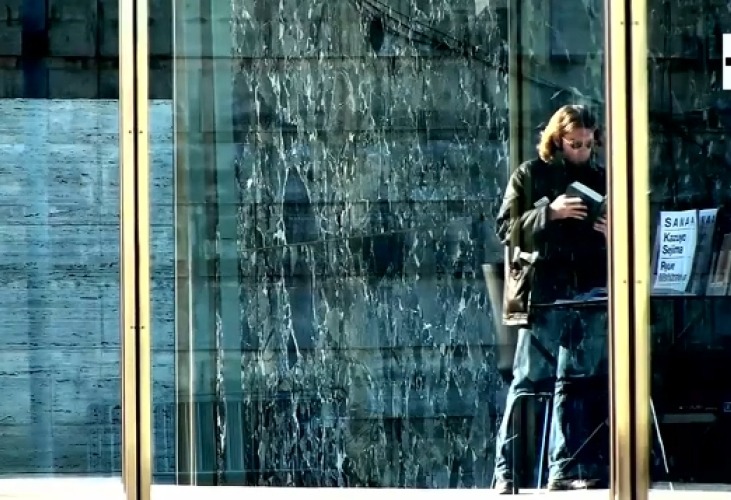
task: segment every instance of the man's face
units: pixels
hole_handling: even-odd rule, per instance
[[[574,164],[585,164],[589,159],[591,151],[594,146],[594,129],[578,128],[570,132],[563,137],[561,141],[560,147],[563,151],[565,160]]]

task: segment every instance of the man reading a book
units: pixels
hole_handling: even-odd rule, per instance
[[[595,148],[599,135],[596,119],[585,106],[569,105],[556,111],[543,131],[538,146],[538,157],[522,164],[511,175],[497,219],[497,235],[509,249],[508,255],[531,255],[531,259],[522,262],[531,269],[521,275],[526,281],[525,286],[506,287],[505,294],[526,292],[528,296],[510,303],[522,305],[521,319],[519,334],[505,415],[498,434],[495,469],[496,488],[502,493],[517,492],[511,468],[508,411],[521,391],[533,391],[543,382],[553,389],[553,413],[550,432],[548,490],[582,489],[596,487],[608,480],[608,442],[601,439],[606,433],[592,435],[608,415],[607,342],[607,321],[606,304],[586,309],[576,299],[607,288],[607,225],[604,198],[606,185],[604,169],[595,162]]]

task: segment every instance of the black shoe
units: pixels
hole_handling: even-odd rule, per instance
[[[501,480],[497,480],[494,488],[497,494],[501,495],[505,495],[518,494],[518,488],[514,484],[512,480],[505,479]]]
[[[574,480],[568,479],[550,479],[547,486],[547,491],[567,491],[572,489],[571,486]]]

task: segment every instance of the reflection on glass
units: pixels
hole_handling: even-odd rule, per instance
[[[608,484],[608,425],[607,263],[606,176],[596,151],[601,133],[595,116],[586,105],[564,105],[555,112],[541,132],[537,148],[538,156],[521,164],[511,175],[497,219],[497,234],[509,248],[509,270],[504,279],[503,322],[519,328],[505,412],[497,438],[495,474],[495,488],[502,493],[515,492],[518,479],[512,466],[515,431],[509,426],[517,404],[525,400],[541,400],[545,406],[545,416],[541,433],[541,459],[547,457],[548,475],[547,488],[552,491],[597,488]],[[536,485],[541,487],[543,465],[541,460]]]
[[[508,9],[508,2],[356,0],[333,3],[291,1],[271,2],[235,0],[231,2],[188,3],[175,10],[174,101],[154,101],[160,120],[152,148],[156,191],[174,185],[175,234],[172,211],[164,208],[166,193],[159,197],[154,273],[155,365],[155,421],[155,481],[221,485],[470,488],[492,488],[495,477],[496,441],[505,406],[517,334],[503,328],[499,306],[503,284],[487,283],[485,272],[500,275],[504,251],[496,220],[512,166],[536,156],[537,130],[563,103],[585,104],[602,126],[602,4],[575,1],[545,6],[526,1]],[[539,435],[545,416],[538,399],[521,404],[510,465],[518,487],[535,488],[541,450],[528,436]],[[164,261],[175,253],[174,286]],[[510,39],[508,25],[519,28]]]
[[[0,245],[2,258],[0,297],[2,372],[0,476],[47,475],[120,476],[120,464],[119,255],[118,130],[117,41],[115,1],[94,4],[91,8],[68,2],[51,14],[45,1],[4,2],[0,18],[0,55],[4,61],[0,70],[0,166],[2,172]]]
[[[731,32],[731,16],[725,4],[674,1],[648,3],[648,46],[650,147],[651,217],[648,231],[652,252],[651,310],[653,435],[651,462],[651,476],[656,488],[690,489],[708,491],[730,491],[731,483],[728,473],[731,462],[728,450],[731,445],[731,372],[731,334],[729,318],[729,249],[731,226],[728,208],[731,180],[728,134],[731,124],[728,118],[729,94],[722,89],[722,70],[727,61],[722,58],[722,33]]]

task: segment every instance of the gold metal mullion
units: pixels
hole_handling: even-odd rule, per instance
[[[610,343],[609,355],[610,375],[611,494],[614,499],[628,499],[632,488],[632,477],[630,459],[631,430],[629,396],[630,391],[629,338],[630,333],[629,282],[629,248],[626,244],[629,240],[629,207],[627,185],[628,162],[626,144],[627,135],[626,100],[626,78],[625,7],[623,2],[605,0],[605,11],[607,18],[606,36],[607,72],[606,94],[607,98],[607,139],[609,191],[610,195],[609,296],[609,321]]]
[[[122,392],[122,472],[124,488],[128,499],[136,500],[137,484],[137,447],[136,350],[136,323],[137,319],[136,302],[136,245],[135,228],[137,215],[134,192],[136,151],[135,83],[134,76],[135,67],[134,40],[134,0],[119,0],[119,94],[120,138],[120,240],[121,322],[120,329]]]
[[[611,497],[620,500],[644,500],[648,499],[649,443],[648,304],[649,298],[648,175],[647,139],[648,135],[646,51],[646,3],[606,0],[607,114],[610,204],[610,356],[611,458]]]
[[[150,500],[151,469],[150,312],[149,227],[148,94],[148,67],[147,2],[142,0],[120,0],[119,5],[120,168],[121,307],[122,407],[122,470],[124,487],[128,500]]]
[[[632,200],[631,215],[634,222],[633,246],[634,280],[634,326],[635,330],[634,345],[634,425],[636,438],[633,451],[635,456],[635,487],[639,499],[647,499],[650,483],[651,414],[650,409],[651,398],[650,379],[650,322],[649,318],[650,298],[650,218],[649,195],[650,191],[649,172],[649,78],[647,66],[648,47],[647,0],[633,0],[630,4],[630,52],[631,76],[630,87],[633,93],[632,105],[629,111],[632,126],[629,138],[632,145],[632,163],[630,173],[632,177]]]
[[[136,35],[135,39],[136,61],[136,95],[137,135],[136,162],[136,228],[138,259],[137,264],[138,335],[137,348],[137,379],[138,431],[137,456],[139,476],[138,481],[138,500],[151,500],[152,466],[152,426],[151,339],[152,335],[151,312],[150,240],[149,125],[149,16],[147,0],[136,0]]]

